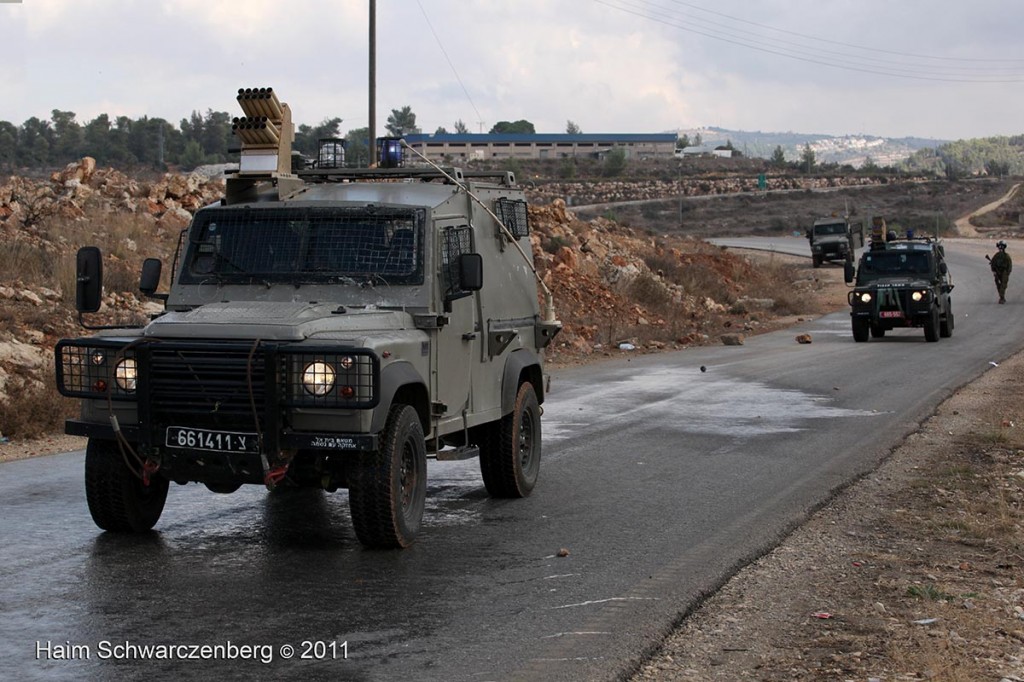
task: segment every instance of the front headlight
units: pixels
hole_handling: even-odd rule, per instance
[[[872,295],[868,292],[863,292],[859,295],[861,303],[869,303],[872,299]]]
[[[124,358],[118,362],[115,368],[115,380],[119,388],[126,392],[135,392],[137,385],[137,366],[135,358]]]
[[[912,292],[911,297],[913,301],[917,302],[921,301],[924,296],[924,294],[920,291],[916,291]]]
[[[317,396],[323,396],[328,394],[334,388],[336,373],[332,366],[322,361],[315,361],[306,365],[302,377],[303,388],[312,395]]]

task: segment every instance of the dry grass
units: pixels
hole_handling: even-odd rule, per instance
[[[8,399],[0,402],[0,433],[9,438],[22,440],[39,438],[44,436],[63,431],[64,420],[74,416],[78,410],[75,402],[64,398],[58,393],[54,384],[54,369],[50,366],[46,379],[42,381],[17,377],[11,377],[3,390]]]
[[[99,246],[104,256],[104,285],[107,292],[136,292],[138,287],[138,279],[142,261],[146,257],[158,257],[169,263],[177,243],[177,235],[167,234],[157,229],[150,218],[132,214],[118,214],[97,210],[87,210],[83,219],[72,219],[50,215],[31,228],[17,233],[0,248],[0,270],[8,281],[18,281],[28,287],[45,287],[60,292],[67,305],[73,307],[75,296],[75,276],[76,254],[79,247],[87,245]]]
[[[4,273],[4,279],[10,281],[17,279],[30,284],[50,285],[53,281],[56,268],[53,256],[30,239],[19,234],[5,244],[3,249],[0,249],[0,272]]]

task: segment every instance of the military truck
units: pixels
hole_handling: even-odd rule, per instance
[[[812,254],[812,263],[815,268],[819,268],[826,261],[853,261],[855,250],[863,246],[863,232],[859,224],[852,223],[848,218],[826,217],[815,220],[811,228],[806,231],[806,236],[809,241]]]
[[[368,547],[403,548],[415,540],[425,510],[427,457],[443,461],[478,457],[483,483],[492,498],[527,497],[537,484],[542,451],[541,409],[547,390],[543,353],[560,329],[549,294],[533,267],[527,204],[513,174],[406,165],[386,158],[377,169],[350,169],[327,163],[292,172],[290,109],[269,89],[246,89],[237,96],[246,116],[234,124],[241,141],[240,169],[227,180],[225,199],[198,211],[180,239],[167,292],[158,292],[163,264],[153,258],[144,262],[139,289],[163,302],[164,310],[139,329],[90,324],[102,301],[102,258],[96,246],[79,250],[77,305],[82,323],[95,335],[60,341],[55,349],[57,384],[62,395],[81,399],[81,416],[66,422],[66,433],[86,436],[85,486],[89,512],[101,530],[142,533],[158,523],[171,484],[203,483],[213,493],[232,493],[245,484],[346,490],[357,539]]]
[[[954,326],[951,293],[954,286],[945,259],[943,246],[936,238],[908,235],[902,238],[886,228],[885,221],[875,221],[870,246],[861,256],[855,273],[851,263],[846,268],[846,282],[855,284],[854,289],[847,294],[851,309],[852,332],[855,342],[866,342],[871,337],[882,338],[887,331],[900,327],[923,327],[926,341],[933,342],[952,336]]]

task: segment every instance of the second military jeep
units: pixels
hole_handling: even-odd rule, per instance
[[[882,233],[873,239],[869,249],[862,254],[856,270],[855,287],[848,295],[851,312],[852,330],[855,341],[864,343],[870,337],[881,338],[889,330],[899,327],[923,327],[926,341],[935,342],[941,337],[951,337],[954,326],[951,293],[954,286],[946,264],[942,244],[931,238],[897,238],[893,235]],[[851,264],[846,271],[847,283],[855,281]]]
[[[811,228],[806,233],[812,251],[812,263],[815,268],[821,267],[824,261],[845,261],[853,259],[853,248],[851,227],[848,221],[842,218],[823,218],[815,221]]]
[[[67,422],[66,432],[88,437],[85,478],[88,506],[96,524],[107,531],[140,532],[155,526],[164,506],[170,483],[200,482],[216,493],[231,493],[244,484],[346,489],[358,540],[372,547],[405,547],[415,539],[424,512],[428,455],[444,461],[479,456],[483,482],[492,497],[521,497],[530,494],[538,478],[541,454],[541,408],[546,392],[542,353],[560,328],[549,302],[541,315],[526,202],[511,172],[468,173],[434,166],[354,169],[323,166],[291,172],[290,112],[273,97],[247,97],[242,110],[271,115],[245,129],[239,173],[229,179],[224,201],[199,210],[181,238],[168,294],[156,294],[160,262],[145,262],[141,290],[165,301],[165,311],[142,328],[100,328],[94,336],[60,341],[56,349],[58,387],[64,395],[81,399],[81,417]],[[98,249],[89,246],[79,251],[79,311],[97,312],[101,298],[101,262]]]

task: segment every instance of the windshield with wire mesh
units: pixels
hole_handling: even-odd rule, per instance
[[[898,275],[929,275],[932,271],[930,253],[923,251],[880,251],[878,252],[869,252],[863,256],[860,269],[860,279]]]
[[[823,224],[815,225],[813,229],[815,235],[821,236],[826,235],[845,235],[846,231],[845,223],[833,223],[829,224]]]
[[[423,248],[422,243],[424,212],[420,209],[397,209],[370,207],[344,208],[277,207],[264,208],[241,208],[208,209],[198,213],[190,232],[182,283],[198,283],[211,280],[235,283],[259,282],[390,284],[423,284]]]

